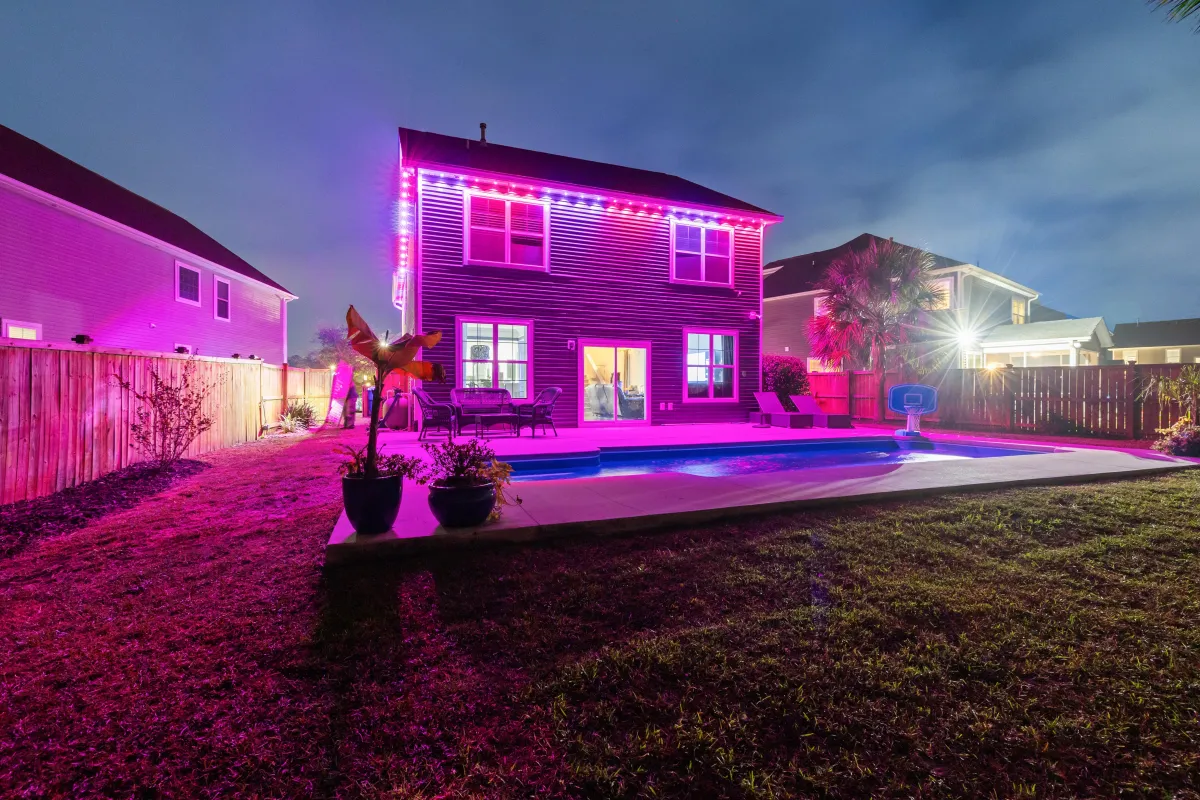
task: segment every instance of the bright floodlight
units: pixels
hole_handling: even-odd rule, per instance
[[[960,331],[957,335],[957,339],[960,347],[967,348],[974,344],[976,340],[976,333],[973,331],[968,329]]]

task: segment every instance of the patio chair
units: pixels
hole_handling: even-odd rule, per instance
[[[457,418],[454,405],[450,403],[443,403],[435,401],[424,389],[413,388],[412,393],[419,405],[422,419],[418,440],[422,440],[431,429],[446,430],[448,438],[452,438],[457,429]]]
[[[508,426],[511,432],[519,436],[518,423],[519,419],[512,403],[511,393],[507,389],[487,387],[466,387],[451,389],[451,403],[455,407],[458,430],[462,431],[464,425],[473,422],[476,426],[477,435],[482,435],[490,426],[498,424]]]
[[[807,395],[789,395],[790,398],[800,413],[812,414],[813,425],[817,427],[836,428],[852,428],[850,414],[832,414],[822,411],[814,397]]]
[[[755,392],[754,396],[760,408],[757,421],[752,412],[751,420],[756,421],[766,422],[775,427],[794,428],[813,428],[813,415],[809,413],[791,412],[785,410],[779,397],[774,392]]]
[[[552,418],[554,406],[562,391],[560,387],[548,387],[539,393],[534,403],[517,407],[518,413],[518,433],[523,426],[529,425],[531,432],[531,438],[535,436],[537,428],[541,424],[544,433],[548,424],[557,438],[557,431]]]

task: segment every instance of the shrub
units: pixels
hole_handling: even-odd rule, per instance
[[[521,504],[521,498],[517,496],[509,497],[506,490],[510,485],[511,465],[497,460],[491,447],[477,439],[470,439],[464,444],[457,444],[452,441],[425,444],[424,448],[433,461],[426,469],[420,480],[446,486],[468,486],[488,482],[493,484],[496,494],[496,503],[488,519],[494,520],[499,517],[504,505]]]
[[[1157,430],[1163,437],[1153,444],[1153,448],[1157,451],[1172,455],[1188,457],[1200,457],[1200,426],[1193,423],[1190,417],[1185,416],[1168,428]]]
[[[763,355],[763,390],[774,392],[780,399],[786,409],[794,411],[795,407],[789,399],[789,395],[803,395],[811,393],[804,360],[797,357],[785,355]]]
[[[161,467],[168,467],[177,463],[195,439],[213,426],[213,419],[204,413],[203,405],[213,385],[196,382],[196,361],[190,357],[184,364],[178,382],[173,383],[163,379],[155,367],[149,369],[150,387],[140,392],[118,375],[114,376],[119,386],[138,401],[139,405],[135,412],[136,421],[130,427],[133,446]]]
[[[415,480],[420,483],[424,482],[422,475],[422,464],[420,459],[396,454],[377,454],[375,463],[376,475],[380,477],[398,476]],[[348,460],[339,465],[339,473],[347,477],[363,477],[366,473],[367,447],[357,448],[343,445],[340,449],[347,454]]]
[[[310,429],[315,415],[314,409],[307,403],[300,401],[289,403],[280,419],[281,428],[284,432],[289,433]]]

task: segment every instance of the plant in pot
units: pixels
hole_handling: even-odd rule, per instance
[[[500,516],[504,505],[521,503],[520,497],[509,497],[504,489],[510,484],[511,465],[496,460],[494,451],[479,439],[471,439],[464,443],[447,442],[426,444],[425,448],[431,460],[424,473],[424,480],[429,483],[429,506],[436,519],[445,528],[473,527]]]
[[[347,338],[354,351],[370,360],[375,370],[375,387],[370,408],[367,446],[360,451],[348,448],[352,458],[342,467],[342,490],[347,516],[357,534],[381,534],[391,528],[398,513],[404,477],[418,478],[419,463],[417,459],[398,456],[380,456],[378,450],[378,427],[383,398],[382,388],[387,375],[397,368],[424,380],[445,381],[444,369],[439,365],[416,360],[419,349],[434,347],[441,339],[440,331],[422,335],[406,334],[390,342],[375,335],[353,306],[347,311]]]

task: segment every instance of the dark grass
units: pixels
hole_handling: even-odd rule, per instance
[[[183,460],[166,468],[155,464],[137,464],[52,495],[0,506],[0,559],[12,555],[35,540],[52,537],[75,530],[108,514],[127,509],[205,468],[207,464],[192,460]]]
[[[961,495],[639,536],[484,551],[323,574],[319,550],[338,512],[332,435],[262,444],[214,456],[215,467],[128,511],[30,548],[0,566],[0,756],[0,796],[679,797],[1200,797],[1200,474],[1181,473],[1154,479]]]

